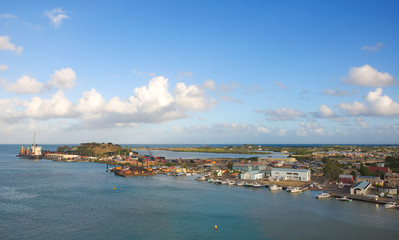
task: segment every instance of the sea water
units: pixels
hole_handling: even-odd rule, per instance
[[[386,238],[395,239],[399,234],[399,211],[394,209],[386,209],[381,205],[357,201],[343,202],[332,199],[317,200],[313,197],[318,193],[309,191],[298,194],[291,194],[283,191],[271,192],[266,189],[255,189],[243,187],[220,185],[196,181],[193,176],[181,177],[161,175],[142,177],[122,178],[106,172],[105,164],[55,162],[48,160],[32,160],[15,158],[19,145],[0,145],[0,239],[338,239],[379,239]]]

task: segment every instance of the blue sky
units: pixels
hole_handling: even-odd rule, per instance
[[[40,143],[112,142],[117,143],[259,143],[263,144],[284,143],[346,143],[397,144],[399,137],[399,90],[398,86],[399,46],[398,15],[399,5],[398,1],[97,1],[83,4],[78,1],[3,1],[0,13],[0,137],[0,143],[29,143],[35,131]]]

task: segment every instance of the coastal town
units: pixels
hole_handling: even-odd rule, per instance
[[[195,176],[194,180],[208,182],[214,184],[242,186],[256,188],[267,188],[271,191],[284,190],[291,193],[300,193],[307,190],[319,191],[315,197],[320,199],[334,197],[338,200],[345,201],[357,200],[380,204],[384,204],[385,208],[399,208],[398,192],[399,178],[399,146],[392,145],[382,146],[373,146],[369,145],[355,146],[338,145],[330,146],[278,146],[248,145],[226,146],[206,146],[187,148],[155,148],[127,146],[123,147],[109,143],[84,143],[79,146],[70,147],[66,146],[58,147],[57,151],[41,151],[40,147],[32,145],[31,149],[22,147],[18,156],[38,159],[42,158],[56,161],[75,162],[94,162],[106,164],[106,171],[122,177],[147,176],[162,174],[173,176]],[[261,157],[189,159],[171,159],[161,156],[156,156],[152,153],[160,150],[178,152],[197,152],[237,154],[259,154]],[[272,153],[279,153],[278,157],[273,157]]]

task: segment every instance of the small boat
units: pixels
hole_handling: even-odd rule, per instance
[[[331,196],[331,194],[329,193],[320,193],[314,197],[317,199],[324,199],[332,197]]]
[[[229,184],[229,180],[224,180],[220,182],[222,183],[220,184],[224,185],[228,185]]]
[[[345,201],[351,201],[353,200],[346,197],[348,196],[342,196],[344,197],[336,198],[336,200]]]
[[[269,189],[269,190],[273,191],[282,190],[282,187],[280,186],[278,186],[274,184],[270,186]]]
[[[213,183],[215,181],[213,180],[215,179],[211,178],[207,180],[209,183]]]
[[[286,192],[297,193],[299,193],[303,191],[298,187],[293,187],[289,186],[288,188],[287,186]]]
[[[387,203],[383,206],[387,209],[399,208],[399,205],[397,203],[393,202],[389,202]]]
[[[218,179],[216,179],[212,182],[215,184],[222,184],[222,181]]]
[[[241,182],[237,182],[236,185],[239,186],[244,186],[245,184],[245,182],[243,181],[239,181]]]
[[[204,181],[207,179],[203,176],[199,176],[195,178],[195,180],[200,181]]]
[[[264,187],[266,186],[257,182],[256,182],[252,184],[252,187],[259,188]]]
[[[246,187],[252,187],[253,185],[253,183],[251,182],[245,182],[243,186]]]
[[[229,180],[228,183],[229,181],[228,185],[234,185],[236,182],[233,180]]]

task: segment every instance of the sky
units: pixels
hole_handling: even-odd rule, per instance
[[[38,144],[100,142],[151,144],[399,144],[399,29],[399,1],[232,1],[180,1],[176,0],[150,1],[33,1],[3,0],[0,11],[0,144],[32,143],[34,132]]]

